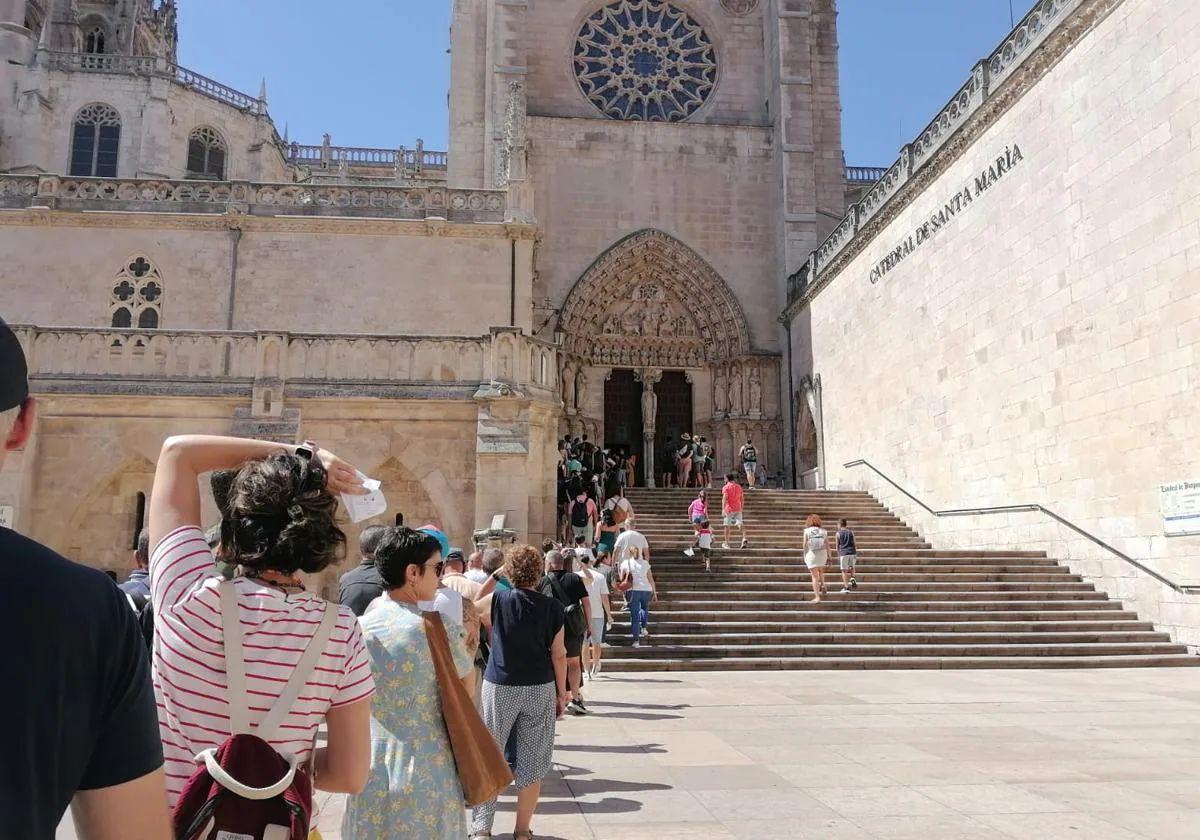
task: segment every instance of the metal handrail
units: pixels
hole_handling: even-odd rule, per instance
[[[1042,505],[1034,503],[1014,505],[942,510],[935,510],[903,487],[865,459],[857,459],[843,464],[844,468],[864,466],[871,470],[916,504],[935,517],[952,517],[1022,512],[1037,512],[1045,515],[1089,540],[1123,561],[1157,580],[1171,589],[1182,594],[1200,594],[1200,585],[1189,585],[1177,583],[1132,558],[1096,536]]]

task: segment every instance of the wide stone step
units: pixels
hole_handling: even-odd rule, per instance
[[[807,627],[804,632],[776,632],[762,631],[735,633],[731,632],[679,633],[672,627],[669,632],[659,633],[656,625],[652,640],[654,647],[687,646],[711,647],[719,649],[760,646],[795,645],[960,645],[1146,643],[1170,643],[1170,634],[1153,631],[1088,631],[1066,630],[1037,631],[1029,630],[1017,634],[998,632],[974,632],[890,631],[868,632],[856,630],[844,633],[816,632]],[[629,625],[616,626],[605,640],[619,646],[629,644],[632,639]]]
[[[656,579],[713,579],[725,581],[749,580],[796,579],[797,575],[808,580],[807,569],[800,564],[779,564],[750,566],[746,567],[715,565],[710,573],[703,570],[702,560],[688,559],[685,563],[672,563],[654,562],[653,569]],[[910,563],[881,564],[860,562],[856,565],[856,576],[861,577],[886,573],[927,573],[939,575],[949,575],[961,573],[1014,574],[1036,574],[1056,576],[1071,575],[1070,569],[1057,565],[975,564],[947,563],[943,565]],[[827,573],[841,575],[836,563],[827,565]]]
[[[941,608],[974,609],[1003,609],[1006,604],[1034,605],[1044,609],[1079,608],[1079,602],[1087,602],[1087,609],[1094,604],[1111,604],[1120,609],[1120,602],[1110,600],[1104,592],[978,592],[952,593],[941,591],[918,593],[907,591],[899,593],[864,593],[861,589],[844,596],[837,592],[826,593],[822,602],[814,603],[810,601],[811,592],[780,593],[774,596],[735,600],[723,595],[677,597],[657,603],[652,609],[700,610],[721,612],[748,608],[747,604],[755,603],[755,609],[776,610],[784,612],[810,606],[840,609],[878,609],[895,608],[899,605],[935,603]],[[1071,605],[1066,608],[1054,605]]]
[[[1135,614],[1129,612],[1127,620],[1051,620],[995,621],[983,616],[974,621],[953,620],[879,621],[877,614],[862,614],[858,620],[824,621],[814,617],[792,626],[805,633],[853,634],[890,633],[982,634],[991,633],[1011,635],[1042,632],[1083,633],[1130,633],[1153,632],[1153,623],[1137,620]],[[718,622],[700,622],[663,617],[663,612],[653,612],[652,616],[658,639],[666,638],[665,633],[675,636],[705,635],[714,633],[745,634],[771,633],[779,630],[781,624],[768,618],[758,621],[725,620]],[[613,632],[605,637],[628,638],[628,622],[615,621]]]
[[[606,650],[606,658],[621,659],[626,657],[635,658],[680,659],[739,657],[752,658],[791,657],[869,657],[940,656],[944,657],[973,656],[981,657],[1018,655],[1057,656],[1085,655],[1090,656],[1112,656],[1153,653],[1164,654],[1187,654],[1187,645],[1131,643],[1095,643],[1030,645],[1006,643],[990,644],[951,644],[941,645],[919,644],[860,644],[848,643],[789,645],[760,644],[715,646],[663,644],[653,637],[638,648],[614,646]]]
[[[987,593],[1003,594],[1036,592],[1046,595],[1072,596],[1082,594],[1097,594],[1093,583],[1081,581],[1049,582],[964,581],[937,578],[925,581],[915,580],[896,582],[866,581],[850,593],[829,592],[848,600],[862,599],[899,593],[918,595],[933,593],[946,593],[954,596]],[[792,592],[798,586],[811,586],[807,581],[792,583],[732,583],[726,586],[714,583],[688,585],[684,584],[658,585],[659,600],[692,599],[702,597],[725,598],[753,598],[771,594]],[[829,581],[826,589],[841,589],[832,585]]]
[[[926,571],[939,571],[959,569],[971,571],[1007,570],[1030,571],[1060,570],[1066,574],[1070,569],[1051,560],[1041,560],[1030,558],[1011,558],[997,562],[995,558],[968,560],[964,558],[867,558],[860,556],[856,568],[863,574],[868,570]],[[786,573],[805,570],[802,555],[793,555],[781,558],[763,557],[742,557],[726,554],[711,556],[712,572],[702,572],[702,559],[698,557],[689,558],[681,556],[659,555],[654,558],[653,568],[656,575],[669,571],[684,572],[688,571],[717,576]],[[828,561],[827,570],[837,571],[837,559]]]
[[[935,603],[875,604],[869,609],[845,609],[846,605],[825,601],[782,609],[743,609],[717,610],[668,608],[660,604],[651,609],[654,624],[670,624],[703,625],[710,628],[727,621],[765,624],[774,629],[783,626],[784,616],[795,619],[786,626],[801,627],[810,622],[877,622],[922,624],[928,622],[946,622],[963,623],[1016,621],[1061,622],[1087,621],[1124,622],[1139,621],[1136,613],[1123,609],[1119,602],[1109,601],[1090,604],[1048,602],[1028,604],[1023,608],[998,608],[984,604],[967,607]]]
[[[655,671],[767,670],[839,670],[988,669],[1071,668],[1193,667],[1200,664],[1200,656],[1183,653],[1179,654],[1146,653],[1107,656],[1085,655],[1048,656],[1044,655],[976,656],[947,657],[939,654],[925,656],[843,657],[746,657],[700,658],[677,660],[644,657],[615,659],[605,658],[604,674]],[[649,647],[634,651],[640,654]]]
[[[1081,577],[1066,570],[1038,570],[1023,572],[981,570],[977,569],[953,569],[924,570],[899,567],[866,568],[860,567],[855,572],[860,585],[890,582],[929,582],[943,580],[958,582],[1082,582]],[[669,585],[675,588],[685,588],[715,586],[755,591],[759,586],[809,584],[811,577],[807,570],[794,569],[789,572],[753,575],[706,574],[701,571],[664,570],[654,567],[655,580],[661,589]],[[840,569],[827,569],[826,580],[830,587],[835,581],[841,586]]]

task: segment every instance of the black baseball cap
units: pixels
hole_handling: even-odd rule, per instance
[[[15,335],[4,321],[0,318],[0,411],[6,411],[20,406],[28,399],[29,393],[27,364],[23,350]]]

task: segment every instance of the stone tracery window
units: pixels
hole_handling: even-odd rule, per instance
[[[606,116],[623,120],[682,121],[696,112],[707,100],[717,80],[716,48],[698,22],[687,13],[665,0],[619,0],[604,5],[586,19],[576,39],[573,61],[576,78],[585,96]]]
[[[101,103],[92,103],[81,109],[74,119],[69,174],[73,176],[94,177],[116,177],[121,127],[120,117],[117,111],[109,105]]]
[[[106,53],[105,44],[106,37],[104,28],[100,26],[95,26],[86,33],[84,39],[84,51],[86,54],[101,55]]]
[[[227,147],[222,137],[215,129],[208,127],[200,127],[193,130],[189,137],[186,169],[188,178],[224,180]]]
[[[110,306],[112,328],[156,329],[160,327],[163,296],[163,282],[158,270],[145,256],[137,256],[128,261],[114,278]]]

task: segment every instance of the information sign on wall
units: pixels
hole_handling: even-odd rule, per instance
[[[1160,486],[1160,506],[1164,522],[1164,531],[1167,536],[1200,535],[1200,481],[1183,481]]]
[[[0,505],[0,527],[12,528],[13,516],[14,508],[11,506]]]

